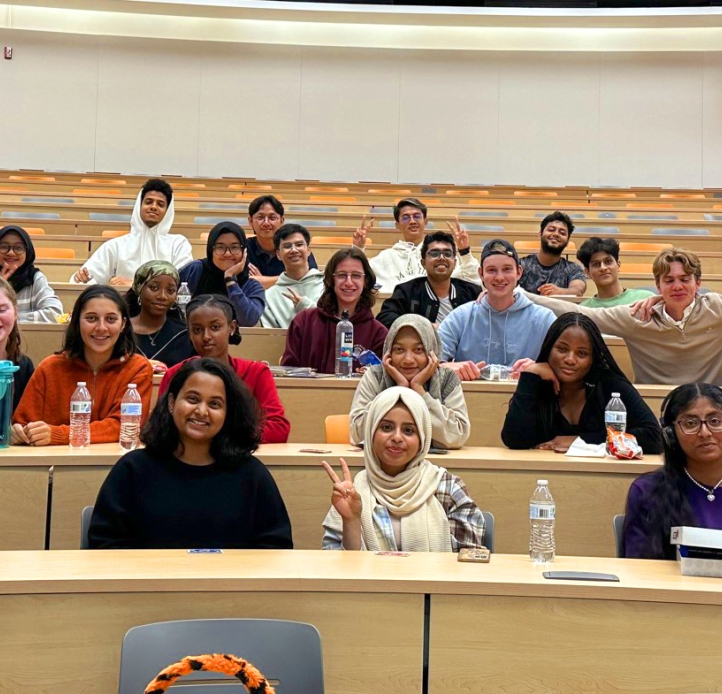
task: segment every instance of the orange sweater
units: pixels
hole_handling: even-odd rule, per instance
[[[120,404],[129,383],[135,383],[142,400],[144,423],[150,411],[152,384],[152,367],[146,358],[138,354],[128,357],[111,360],[96,373],[81,359],[70,359],[64,355],[53,355],[45,359],[39,364],[27,385],[13,417],[13,423],[27,424],[31,422],[43,421],[51,426],[51,445],[69,444],[69,420],[70,400],[78,382],[85,381],[93,401],[90,428],[91,443],[118,442],[120,432]]]

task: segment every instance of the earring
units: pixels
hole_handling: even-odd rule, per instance
[[[140,308],[141,305],[141,297],[139,294],[137,297],[137,303]]]

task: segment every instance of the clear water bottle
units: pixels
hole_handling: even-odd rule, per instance
[[[514,381],[518,380],[518,374],[513,373],[511,368],[505,365],[495,364],[487,364],[481,369],[480,378],[482,379],[492,381]]]
[[[185,318],[186,312],[186,308],[191,300],[191,293],[189,288],[187,282],[182,282],[176,296],[176,300],[180,311],[183,317]]]
[[[350,323],[348,311],[343,311],[341,319],[337,325],[336,332],[336,354],[335,375],[340,378],[351,378],[353,370],[354,330],[352,323]]]
[[[121,403],[120,436],[119,441],[122,448],[128,451],[134,450],[139,444],[140,429],[142,416],[142,402],[136,384],[131,383],[122,399]]]
[[[619,393],[612,393],[612,397],[605,407],[605,427],[609,433],[610,428],[614,432],[623,434],[626,430],[627,416],[626,408],[621,399]],[[609,446],[609,436],[607,436],[607,453],[610,453]]]
[[[92,404],[92,400],[85,382],[78,382],[70,402],[70,424],[69,443],[71,448],[84,448],[90,446],[90,427]]]
[[[555,504],[546,480],[538,480],[536,488],[530,500],[530,547],[529,551],[532,562],[537,563],[545,563],[553,561],[555,554],[555,540],[554,536],[555,514]]]

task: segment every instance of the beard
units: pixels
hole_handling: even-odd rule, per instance
[[[542,237],[540,241],[541,248],[543,252],[553,255],[557,256],[561,256],[565,249],[568,244],[568,242],[561,246],[557,247],[552,246]]]

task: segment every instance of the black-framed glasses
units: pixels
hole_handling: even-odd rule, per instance
[[[442,250],[438,249],[427,250],[426,255],[430,258],[435,260],[442,257],[449,260],[454,258],[454,252],[450,249],[446,249]]]
[[[17,255],[19,255],[27,252],[27,249],[25,245],[20,243],[16,244],[0,243],[0,253],[5,254],[11,251]]]
[[[215,255],[219,256],[223,256],[229,253],[232,255],[236,255],[242,253],[243,247],[239,244],[233,244],[228,246],[221,244],[217,244],[213,246],[213,251]]]
[[[706,425],[708,430],[715,433],[722,432],[722,415],[713,415],[704,420],[694,417],[688,417],[679,419],[675,422],[684,434],[691,435],[699,433],[703,424]]]

